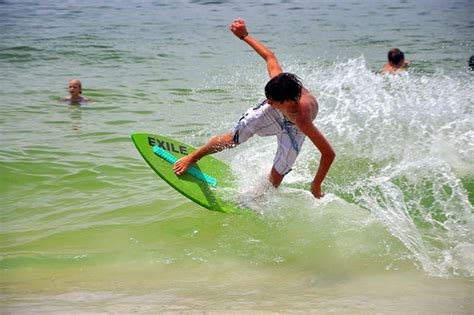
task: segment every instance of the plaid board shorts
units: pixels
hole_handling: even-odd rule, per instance
[[[257,106],[247,110],[234,127],[232,131],[233,139],[237,144],[243,143],[256,134],[263,137],[266,136],[276,135],[278,144],[277,152],[273,162],[273,166],[278,173],[283,176],[290,172],[305,139],[303,132],[293,123],[287,120],[285,116],[278,110],[274,108],[265,101]]]

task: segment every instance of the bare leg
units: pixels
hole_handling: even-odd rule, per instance
[[[184,174],[189,167],[194,163],[198,161],[203,157],[207,155],[222,151],[222,150],[233,147],[237,145],[233,139],[232,133],[230,132],[220,136],[216,136],[210,139],[208,143],[207,143],[197,150],[188,155],[183,157],[177,161],[174,165],[173,169],[176,175],[180,175]]]
[[[275,169],[273,166],[269,177],[269,179],[270,183],[276,188],[279,186],[282,181],[284,177],[284,176],[279,174]]]

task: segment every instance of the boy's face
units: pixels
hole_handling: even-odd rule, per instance
[[[74,81],[70,81],[68,86],[68,90],[71,95],[77,95],[81,93],[81,87],[80,83],[77,82],[73,80]]]

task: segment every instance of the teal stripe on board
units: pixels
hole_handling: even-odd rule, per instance
[[[214,178],[206,174],[201,171],[194,168],[195,167],[190,167],[186,172],[200,180],[211,185],[211,186],[216,187],[217,185],[217,180]],[[172,164],[177,163],[175,162],[179,160],[176,157],[157,146],[153,146],[153,150],[156,154]]]

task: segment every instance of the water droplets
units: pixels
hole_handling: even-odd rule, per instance
[[[305,84],[316,96],[320,105],[320,112],[315,122],[336,150],[338,156],[325,183],[327,190],[346,201],[371,211],[371,215],[409,250],[410,259],[420,268],[433,275],[444,276],[459,274],[473,275],[474,260],[467,249],[472,247],[474,224],[472,216],[473,208],[462,180],[474,174],[472,159],[474,155],[474,125],[472,93],[466,77],[452,77],[440,72],[428,75],[413,73],[402,75],[381,75],[370,70],[364,58],[360,57],[345,61],[338,61],[331,65],[313,64],[306,63],[288,70],[299,74]],[[311,206],[298,200],[298,191],[305,191],[318,166],[319,155],[313,145],[307,141],[292,171],[286,178],[278,193],[271,196],[272,202],[266,208],[291,208],[291,204],[312,208],[327,207],[323,202]],[[267,149],[255,152],[255,143],[239,155],[239,161],[234,161],[235,169],[247,169],[246,174],[238,174],[243,180],[242,185],[259,182],[257,174],[267,167],[273,157],[272,139],[264,139],[256,144]],[[296,188],[289,195],[284,193],[288,186]],[[400,259],[407,259],[407,252],[399,252]],[[264,214],[275,213],[275,210],[265,210]]]

